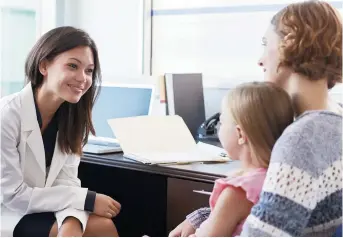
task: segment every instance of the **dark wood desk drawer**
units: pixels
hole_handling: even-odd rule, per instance
[[[168,233],[173,229],[180,223],[185,219],[186,215],[199,208],[209,206],[209,195],[196,192],[193,190],[200,191],[205,190],[203,191],[211,192],[213,187],[213,183],[205,183],[173,178],[168,178],[167,187],[167,231]]]
[[[94,191],[108,195],[119,202],[123,206],[119,215],[113,219],[116,226],[121,237],[142,237],[144,234],[152,237],[163,237],[167,236],[166,227],[167,180],[164,176],[146,173],[139,171],[130,170],[95,164],[85,163],[81,163],[79,167],[79,177],[82,182],[82,186]]]

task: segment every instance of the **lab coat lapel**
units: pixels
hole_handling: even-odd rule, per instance
[[[21,92],[21,101],[22,105],[21,110],[21,118],[23,135],[27,135],[26,142],[28,146],[31,150],[41,170],[45,175],[46,171],[45,155],[44,146],[40,129],[37,119],[34,97],[31,84],[29,82]]]
[[[53,183],[57,177],[62,168],[65,163],[66,159],[67,159],[68,155],[62,152],[59,147],[58,142],[58,133],[57,136],[54,152],[53,156],[52,161],[48,175],[47,181],[45,186],[48,187],[52,186]]]

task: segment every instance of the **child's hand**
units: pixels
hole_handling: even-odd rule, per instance
[[[186,219],[173,230],[169,233],[169,237],[188,237],[190,235],[195,233],[195,230],[191,223]]]

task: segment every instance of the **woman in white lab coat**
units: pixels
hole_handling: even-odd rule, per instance
[[[82,188],[77,175],[82,147],[91,131],[94,135],[94,130],[91,119],[91,113],[95,97],[97,93],[95,86],[101,79],[100,68],[97,49],[94,42],[86,32],[72,27],[59,27],[48,32],[39,39],[27,57],[25,68],[27,83],[22,91],[5,97],[0,100],[1,118],[1,227],[2,235],[27,236],[117,236],[117,231],[111,219],[120,212],[120,204],[108,196],[90,191],[86,188]]]

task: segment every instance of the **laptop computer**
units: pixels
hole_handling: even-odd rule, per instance
[[[88,142],[83,149],[83,153],[100,154],[122,152],[120,145],[107,121],[109,119],[151,115],[152,107],[154,99],[154,85],[136,84],[103,83],[100,85],[100,93],[94,105],[92,113],[92,119],[96,134],[97,136],[89,135]]]

